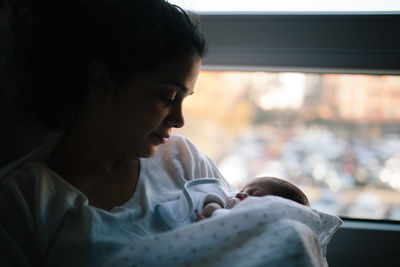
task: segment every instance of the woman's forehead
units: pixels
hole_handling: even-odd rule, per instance
[[[158,66],[153,73],[154,78],[161,82],[166,82],[178,85],[182,90],[188,92],[193,89],[199,73],[201,64],[201,60],[200,57],[193,55],[186,55],[163,63]]]

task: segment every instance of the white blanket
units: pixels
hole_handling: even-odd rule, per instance
[[[266,196],[264,197],[250,197],[235,207],[231,212],[218,216],[209,218],[172,231],[144,238],[135,242],[106,262],[104,266],[244,266],[328,266],[325,257],[327,244],[342,222],[338,217],[322,213],[313,209],[289,200],[274,196]]]

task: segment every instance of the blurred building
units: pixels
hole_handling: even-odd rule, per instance
[[[334,120],[341,120],[354,121],[366,123],[395,123],[400,121],[400,78],[396,76],[349,75],[343,75],[327,74],[323,76],[322,87],[322,96],[320,104],[318,108],[318,113],[322,118]]]

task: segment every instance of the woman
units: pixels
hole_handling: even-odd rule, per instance
[[[250,206],[236,209],[226,217],[211,218],[175,231],[166,232],[153,216],[154,207],[179,195],[186,181],[202,177],[218,178],[225,187],[230,188],[213,163],[185,138],[171,135],[171,129],[183,126],[182,103],[193,92],[205,47],[204,38],[184,11],[162,0],[147,0],[111,1],[103,0],[49,1],[15,1],[8,2],[13,15],[12,32],[17,43],[7,66],[6,84],[13,85],[19,90],[18,100],[22,113],[27,121],[40,123],[43,128],[53,133],[58,133],[57,138],[18,160],[0,169],[0,266],[98,266],[106,262],[106,266],[158,265],[169,266],[195,265],[218,266],[222,264],[236,266],[248,265],[271,266],[325,266],[323,251],[331,236],[340,223],[339,219],[313,211],[308,207],[300,207],[273,199],[246,201]]]
[[[171,129],[183,127],[182,103],[186,97],[192,94],[205,50],[204,38],[184,11],[162,0],[139,0],[135,1],[87,1],[81,4],[70,0],[68,4],[53,3],[58,1],[42,1],[14,6],[14,32],[18,40],[14,56],[9,64],[9,73],[20,91],[19,102],[27,118],[39,122],[46,130],[59,133],[54,145],[46,145],[25,157],[1,169],[1,215],[0,223],[1,243],[5,257],[1,257],[5,265],[60,265],[73,266],[77,264],[98,266],[109,255],[140,237],[164,231],[151,215],[155,204],[166,200],[181,190],[186,180],[201,177],[218,177],[228,186],[212,162],[187,140],[180,137],[171,137]],[[22,71],[20,62],[24,62]]]

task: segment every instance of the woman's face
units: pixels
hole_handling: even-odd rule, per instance
[[[116,86],[112,93],[108,94],[105,104],[105,110],[103,118],[106,127],[102,127],[105,132],[107,142],[112,153],[117,154],[122,157],[150,157],[155,153],[157,146],[166,142],[170,135],[172,128],[181,128],[184,124],[184,120],[182,112],[182,103],[185,98],[193,93],[193,89],[199,73],[201,62],[200,58],[194,55],[189,55],[162,64],[153,71],[136,73],[128,82],[122,85]]]

